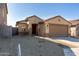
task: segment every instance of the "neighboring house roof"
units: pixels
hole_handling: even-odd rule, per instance
[[[77,20],[70,20],[70,21],[72,24],[72,26],[75,26],[79,24],[79,19],[75,19]]]
[[[25,20],[20,20],[22,21],[17,21],[16,23],[16,27],[19,23],[26,23]]]
[[[45,22],[55,18],[59,17],[63,19],[69,23],[71,24],[72,23],[68,21],[59,15],[57,16],[56,16],[46,19]]]

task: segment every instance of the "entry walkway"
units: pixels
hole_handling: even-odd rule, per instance
[[[70,48],[74,53],[76,56],[79,56],[79,51],[78,53],[79,49],[79,39],[68,37],[56,37],[58,38],[54,37],[56,38],[50,38],[44,37],[34,36],[36,37],[47,40],[53,42],[64,45],[70,47]]]

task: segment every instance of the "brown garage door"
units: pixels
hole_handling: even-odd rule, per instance
[[[66,25],[55,25],[51,24],[50,23],[49,28],[50,35],[55,36],[67,36],[68,34],[68,26]]]

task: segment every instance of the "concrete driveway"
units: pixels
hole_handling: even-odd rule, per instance
[[[68,37],[52,37],[52,39],[57,39],[55,40],[59,39],[57,40],[61,39],[62,40],[67,40],[73,42],[79,42],[79,39],[78,38]]]
[[[42,38],[37,38],[33,36],[14,36],[12,39],[13,44],[12,42],[13,47],[12,45],[13,49],[12,51],[13,55],[17,55],[18,51],[17,48],[19,42],[21,46],[21,55],[24,56],[64,56],[64,53],[62,48],[55,43],[53,41],[53,43],[46,40],[40,39]]]
[[[74,38],[70,37],[56,37],[50,38],[46,37],[34,36],[36,37],[47,40],[53,42],[61,44],[72,48],[76,48],[79,47],[79,39]]]
[[[67,46],[73,51],[76,56],[79,56],[79,51],[78,53],[79,49],[79,39],[70,37],[51,37],[53,38],[42,37],[36,36],[36,37],[47,40],[53,42],[66,46]]]

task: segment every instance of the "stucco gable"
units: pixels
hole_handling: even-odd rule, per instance
[[[31,23],[38,23],[44,21],[42,19],[34,15],[29,17],[28,17],[26,21],[30,22]]]
[[[28,17],[23,20],[19,21],[16,22],[16,26],[18,23],[27,23],[29,21],[36,22],[34,21],[38,22],[42,22],[43,20],[37,16],[35,15]]]
[[[42,19],[35,15],[31,16],[27,18],[29,20],[27,21],[35,20],[40,21],[44,21]]]
[[[33,20],[33,19],[43,21],[42,19],[35,15],[28,17],[24,20],[26,21]]]
[[[65,25],[70,24],[71,24],[71,23],[63,18],[64,17],[59,16],[55,16],[55,17],[50,18],[44,21],[47,23],[59,24],[67,24]]]

